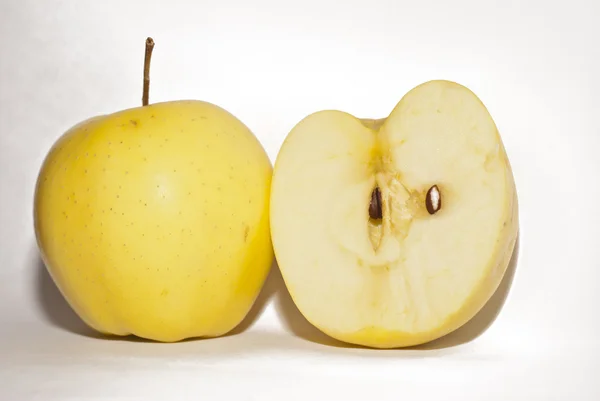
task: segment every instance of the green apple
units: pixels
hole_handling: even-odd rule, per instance
[[[505,274],[518,233],[518,211],[516,189],[510,164],[493,119],[481,101],[464,86],[449,81],[430,81],[415,88],[405,95],[386,119],[364,120],[340,111],[322,111],[309,116],[296,125],[286,139],[276,159],[271,192],[271,231],[275,253],[285,282],[296,305],[311,323],[334,338],[351,343],[381,348],[410,346],[428,342],[451,332],[470,320],[490,298]]]
[[[34,209],[35,232],[44,262],[61,292],[82,320],[99,332],[116,335],[132,334],[152,340],[171,342],[193,337],[211,337],[225,334],[237,326],[249,311],[265,280],[273,259],[269,220],[269,198],[272,167],[269,158],[257,139],[245,125],[224,109],[203,101],[175,101],[147,105],[148,83],[145,79],[144,106],[89,119],[64,133],[52,147],[41,168],[36,187]],[[153,42],[149,40],[146,61],[146,78]]]

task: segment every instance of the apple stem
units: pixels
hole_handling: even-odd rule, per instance
[[[154,41],[151,37],[147,37],[145,45],[145,53],[143,78],[143,93],[142,102],[143,106],[147,106],[149,103],[150,68],[150,64],[152,53],[154,46]]]

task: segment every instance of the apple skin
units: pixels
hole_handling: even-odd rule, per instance
[[[272,165],[259,141],[244,124],[222,108],[206,102],[191,100],[159,103],[92,118],[72,127],[56,141],[43,163],[37,180],[34,203],[34,228],[41,256],[53,280],[70,305],[86,324],[101,333],[122,336],[131,334],[151,340],[171,342],[193,337],[211,337],[223,335],[237,326],[248,313],[264,283],[273,260],[269,221],[269,199]]]

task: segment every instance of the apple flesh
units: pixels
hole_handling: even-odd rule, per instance
[[[249,311],[265,280],[273,258],[269,224],[269,198],[272,166],[262,146],[246,126],[228,112],[212,104],[199,101],[173,101],[135,108],[89,119],[66,132],[52,147],[39,173],[34,204],[35,231],[42,257],[57,286],[78,315],[91,327],[103,333],[118,335],[132,334],[149,339],[168,342],[194,337],[210,337],[225,334],[239,324]]]
[[[415,88],[405,95],[387,118],[379,120],[359,119],[341,111],[323,111],[310,115],[295,126],[286,139],[276,160],[271,191],[271,231],[276,257],[287,287],[299,310],[311,323],[330,336],[351,343],[380,348],[412,346],[436,339],[456,329],[473,317],[493,294],[507,269],[518,232],[517,196],[511,168],[500,136],[490,114],[475,94],[463,86],[449,81],[430,81]]]

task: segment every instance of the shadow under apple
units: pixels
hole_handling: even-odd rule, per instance
[[[508,267],[502,281],[490,299],[474,317],[461,327],[445,336],[431,342],[417,346],[405,348],[411,350],[432,350],[450,348],[470,342],[482,335],[493,323],[499,314],[506,300],[511,288],[517,265],[519,252],[520,236],[518,236],[515,245]],[[359,346],[345,343],[332,338],[320,331],[304,317],[294,303],[285,285],[278,267],[277,274],[273,276],[280,288],[276,297],[275,304],[276,309],[285,327],[294,335],[309,341],[329,346],[347,348],[366,348]]]

